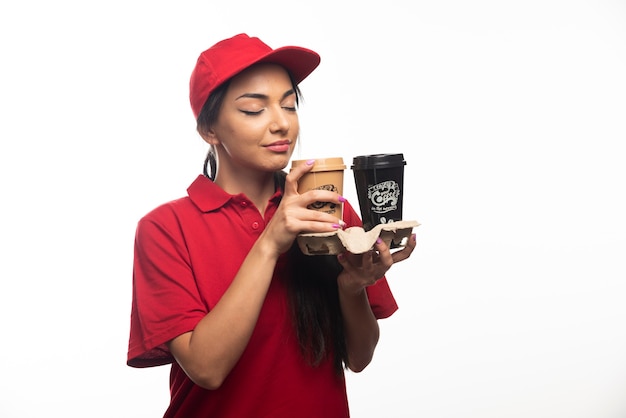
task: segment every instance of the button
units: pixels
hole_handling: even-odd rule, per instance
[[[242,207],[246,207],[248,206],[248,202],[246,201],[241,201],[240,204]]]
[[[254,230],[260,229],[259,228],[259,223],[255,221],[256,222],[251,223],[253,224],[251,225]]]

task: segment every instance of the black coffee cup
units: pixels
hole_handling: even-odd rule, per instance
[[[364,231],[369,231],[377,225],[394,222],[402,220],[404,169],[406,163],[403,154],[373,154],[354,157],[352,166],[363,225]]]

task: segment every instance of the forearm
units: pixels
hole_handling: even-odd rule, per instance
[[[343,317],[347,351],[348,355],[348,362],[347,366],[353,371],[358,372],[362,371],[370,362],[373,356],[379,337],[379,328],[378,323],[371,309],[365,288],[357,292],[342,290],[340,286],[339,297]]]
[[[193,331],[176,338],[170,345],[170,349],[181,366],[194,382],[208,389],[218,388],[239,359],[246,347],[255,327],[272,278],[277,256],[266,250],[260,239],[252,248],[229,287],[219,301],[197,325]]]

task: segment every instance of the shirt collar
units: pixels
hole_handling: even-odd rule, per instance
[[[203,212],[210,212],[226,205],[230,200],[246,198],[242,195],[230,195],[218,186],[210,179],[203,175],[199,175],[188,188],[187,192],[192,202]],[[270,199],[270,201],[277,202],[282,195],[282,191],[279,188],[274,195]]]

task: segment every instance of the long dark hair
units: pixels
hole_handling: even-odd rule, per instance
[[[342,374],[347,360],[347,353],[342,315],[338,296],[337,277],[342,269],[335,256],[309,256],[302,253],[295,240],[288,252],[288,264],[292,274],[287,279],[288,296],[292,314],[292,320],[303,357],[308,364],[315,367],[331,356],[336,374]],[[197,132],[206,132],[216,121],[230,82],[229,80],[214,90],[205,103],[197,119]],[[214,181],[217,165],[214,147],[210,146],[203,167],[204,175]],[[274,175],[276,187],[284,191],[286,173],[278,170]],[[291,81],[296,97],[296,103],[298,106],[302,98],[301,91],[290,75]]]

